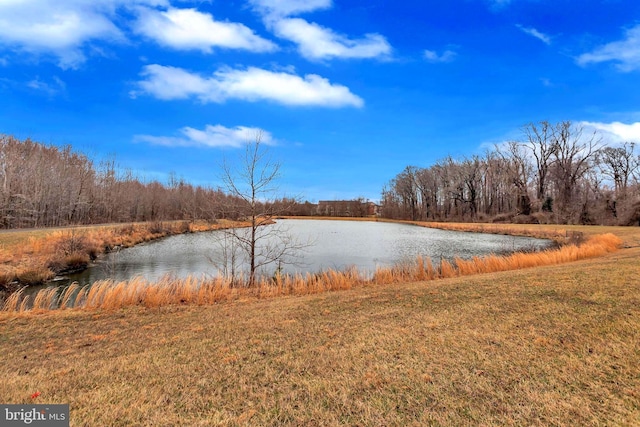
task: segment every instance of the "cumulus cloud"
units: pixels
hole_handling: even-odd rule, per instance
[[[332,0],[249,0],[256,11],[261,14],[266,26],[277,36],[297,44],[298,50],[303,57],[312,60],[320,60],[334,58],[383,58],[391,54],[391,47],[384,36],[374,33],[366,34],[360,38],[352,38],[338,33],[331,29],[303,19],[291,17],[303,13],[332,8]]]
[[[144,79],[138,83],[139,89],[130,93],[132,97],[136,97],[140,94],[149,94],[159,99],[166,100],[183,99],[187,99],[191,97],[197,97],[204,101],[215,91],[215,82],[189,72],[183,69],[174,67],[152,64],[144,67],[141,74]]]
[[[424,56],[427,61],[434,63],[445,63],[453,61],[457,57],[457,53],[451,50],[447,50],[441,54],[439,54],[435,51],[431,50],[424,50]]]
[[[268,16],[274,19],[278,17],[283,17],[325,9],[332,8],[332,0],[250,0],[250,2],[257,11],[264,16]]]
[[[273,136],[268,132],[262,129],[254,127],[238,126],[233,128],[229,128],[218,124],[219,125],[206,125],[204,131],[190,127],[184,127],[179,130],[180,136],[164,136],[136,135],[134,139],[139,142],[145,142],[158,145],[177,147],[228,147],[235,148],[244,146],[247,142],[255,140],[256,135],[260,135],[261,142],[270,145],[275,143]]]
[[[249,28],[242,24],[238,23],[216,21],[212,15],[200,12],[195,9],[182,9],[170,8],[165,11],[147,8],[140,8],[138,14],[138,18],[135,24],[135,31],[157,42],[162,45],[176,49],[191,49],[200,50],[207,53],[211,52],[213,47],[237,49],[243,49],[256,52],[269,52],[278,49],[275,44],[257,35]]]
[[[2,0],[0,4],[0,45],[19,52],[27,52],[34,55],[55,57],[62,68],[78,68],[86,59],[87,48],[91,46],[94,52],[99,51],[96,42],[121,43],[127,41],[126,28],[132,28],[135,32],[166,46],[176,49],[195,49],[209,52],[215,47],[249,50],[255,52],[268,52],[278,49],[274,43],[261,37],[244,24],[216,20],[209,14],[199,12],[195,9],[184,9],[172,8],[168,0]],[[136,14],[138,18],[132,22],[123,21],[129,12]]]
[[[580,55],[577,59],[577,63],[582,66],[594,63],[608,62],[611,61],[616,63],[618,68],[624,72],[628,72],[636,70],[640,70],[640,24],[626,31],[624,39],[606,44],[597,48],[590,52]]]
[[[599,131],[604,134],[607,140],[614,143],[631,142],[640,142],[640,122],[636,122],[629,124],[622,123],[617,121],[609,123],[584,121],[580,123],[586,128]]]
[[[204,103],[213,102],[221,103],[229,99],[238,99],[252,102],[265,100],[291,106],[360,107],[364,104],[363,100],[354,94],[345,86],[333,84],[327,79],[314,74],[309,74],[302,77],[289,72],[275,72],[253,67],[243,69],[221,68],[210,77],[204,77],[180,68],[152,64],[145,66],[141,74],[143,78],[138,84],[139,89],[130,93],[134,97],[144,93],[165,100],[195,98]]]
[[[100,39],[122,40],[124,37],[121,31],[112,21],[111,16],[118,1],[107,1],[83,2],[79,0],[33,0],[15,1],[0,1],[0,44],[16,50],[37,54],[47,54],[57,57],[59,65],[64,68],[75,68],[86,59],[81,47],[87,42]]]
[[[546,44],[549,45],[551,44],[551,37],[541,32],[534,28],[530,27],[525,27],[521,25],[516,25],[520,30],[527,34],[536,38]]]
[[[274,32],[278,37],[292,41],[297,44],[300,54],[307,59],[318,60],[329,58],[374,58],[388,56],[391,51],[391,47],[385,38],[378,34],[367,34],[363,38],[354,40],[314,23],[310,23],[303,19],[297,18],[288,18],[275,21],[272,25]]]

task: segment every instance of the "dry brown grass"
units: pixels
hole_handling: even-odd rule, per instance
[[[550,227],[546,225],[541,226],[533,225],[501,224],[471,223],[447,223],[425,222],[412,222],[415,224],[427,227],[456,231],[496,234],[535,236],[541,238],[555,239],[558,238],[560,239],[569,237],[571,232],[564,226],[560,226]]]
[[[70,403],[72,426],[188,425],[193,426],[301,426],[550,425],[561,426],[640,425],[640,248],[630,248],[577,262],[432,281],[398,283],[394,287],[373,285],[340,292],[272,299],[238,297],[224,304],[124,308],[120,310],[61,310],[28,315],[0,314],[0,394],[4,403],[31,403],[34,392],[41,392],[36,403]],[[328,273],[327,281],[341,287],[344,278]],[[106,298],[98,288],[91,298]]]

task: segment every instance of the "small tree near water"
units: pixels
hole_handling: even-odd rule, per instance
[[[286,229],[273,223],[273,218],[290,207],[277,202],[276,195],[278,191],[277,182],[280,176],[280,163],[273,161],[263,143],[263,134],[259,131],[252,142],[247,143],[244,154],[237,165],[232,166],[225,160],[222,166],[222,179],[231,201],[226,208],[227,214],[248,223],[247,227],[226,230],[223,242],[223,260],[225,272],[235,278],[238,272],[238,262],[247,262],[248,286],[253,286],[260,269],[271,264],[278,269],[284,264],[289,263],[308,245],[297,242]],[[298,200],[289,199],[295,204]]]

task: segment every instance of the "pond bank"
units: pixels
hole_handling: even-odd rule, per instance
[[[82,287],[75,283],[68,287],[44,289],[32,296],[23,295],[21,291],[12,294],[6,301],[3,308],[4,312],[37,313],[59,308],[80,308],[94,310],[111,310],[131,306],[158,307],[174,305],[204,305],[256,298],[260,299],[294,295],[296,296],[365,287],[413,282],[421,282],[559,264],[597,257],[616,251],[623,242],[620,238],[610,233],[590,236],[582,245],[569,244],[556,249],[527,253],[516,253],[501,256],[495,255],[465,259],[456,258],[451,262],[442,259],[439,264],[433,263],[429,257],[418,257],[413,261],[386,268],[378,268],[371,278],[354,269],[340,271],[328,270],[315,274],[277,275],[258,279],[253,287],[248,287],[236,278],[222,277],[207,278],[190,276],[185,278],[167,277],[155,282],[139,278],[123,281],[104,280]]]
[[[124,248],[174,235],[214,230],[233,227],[244,226],[244,223],[224,220],[214,222],[196,221],[160,221],[144,223],[112,224],[68,227],[48,229],[8,230],[0,233],[0,293],[7,293],[20,287],[41,284],[53,280],[59,275],[82,270],[98,257],[117,248]]]
[[[549,240],[491,234],[467,233],[415,226],[411,224],[385,222],[305,220],[295,219],[278,219],[276,223],[259,228],[257,238],[256,263],[260,265],[256,274],[272,278],[277,270],[281,275],[314,274],[328,269],[342,271],[355,268],[364,276],[370,278],[379,267],[388,268],[401,263],[412,262],[419,256],[432,258],[436,265],[442,258],[452,262],[457,257],[464,259],[492,254],[504,255],[514,252],[531,252],[550,248],[553,244]],[[167,274],[180,278],[203,275],[210,277],[245,272],[249,267],[249,261],[245,250],[237,252],[231,265],[232,243],[228,241],[226,233],[214,232],[179,235],[113,253],[101,258],[97,266],[77,274],[69,275],[67,284],[77,281],[81,286],[101,280],[125,281],[140,276],[151,282],[159,281]],[[298,248],[286,251],[275,259],[265,255],[264,248],[280,248],[286,245]]]
[[[625,239],[624,245],[627,247],[640,244],[640,233],[634,233],[628,227],[568,226],[559,226],[547,225],[541,226],[506,224],[425,223],[419,222],[401,221],[399,222],[425,227],[499,234],[509,234],[523,236],[542,237],[554,240],[565,246],[570,246],[569,252],[574,252],[568,258],[565,254],[551,261],[552,264],[588,257],[591,250],[581,243],[598,234],[613,233],[617,235],[637,236],[636,239]],[[121,236],[109,245],[104,245],[105,249],[102,253],[106,252],[117,245],[128,246],[135,245],[136,239],[131,238],[136,232],[147,231],[138,235],[137,243],[151,240],[149,231],[158,231],[158,224],[117,224],[49,230],[33,230],[22,235],[22,239],[7,239],[7,235],[16,233],[0,233],[0,256],[4,255],[5,263],[2,267],[7,268],[6,256],[8,248],[19,248],[18,252],[26,255],[31,262],[40,261],[40,265],[44,265],[42,254],[44,248],[56,248],[60,249],[60,245],[51,244],[54,239],[61,236],[70,241],[83,240],[78,236],[85,236],[90,242],[94,242],[91,232],[101,228],[103,235],[118,235],[105,230],[126,230],[129,237]],[[413,258],[410,263],[404,263],[393,268],[376,271],[375,280],[386,283],[407,280],[420,280],[425,277],[435,278],[467,274],[471,271],[479,272],[487,271],[487,267],[482,265],[471,266],[462,264],[463,259],[445,264],[445,271],[451,265],[451,272],[429,272],[427,267],[430,263],[423,257],[421,261]],[[182,233],[211,230],[236,226],[243,224],[222,221],[216,224],[196,223],[189,224],[189,232],[183,221],[170,223],[174,229],[182,228]],[[345,281],[344,277],[332,276],[337,281],[344,282],[341,286],[351,287],[363,281],[360,274],[355,282],[352,277]],[[523,265],[545,265],[539,259],[535,262],[518,260],[517,262],[512,259],[507,264],[515,262],[521,269]],[[297,288],[296,292],[309,292],[301,289],[309,286],[284,280],[280,275],[281,282],[287,282],[289,287]],[[265,290],[256,292],[260,295],[283,293],[272,289],[273,282],[268,282]],[[318,289],[335,289],[334,285],[314,285]],[[514,267],[505,268],[505,262],[501,261],[499,271]],[[420,264],[422,268],[415,268],[414,262]],[[395,222],[393,221],[372,219],[382,222]],[[355,219],[361,221],[371,221],[371,219]],[[165,236],[156,234],[156,239]],[[578,252],[572,248],[582,248]],[[353,272],[344,272],[348,276]],[[228,283],[222,287],[229,287]],[[474,258],[473,262],[478,263]]]

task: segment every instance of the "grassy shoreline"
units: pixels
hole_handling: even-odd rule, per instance
[[[467,260],[456,258],[452,261],[442,260],[436,263],[428,257],[418,256],[415,260],[390,267],[380,267],[370,276],[353,269],[342,271],[330,270],[314,273],[260,277],[252,287],[242,285],[247,282],[241,277],[221,277],[209,278],[194,276],[179,278],[168,276],[156,282],[150,282],[139,277],[120,282],[105,280],[81,287],[76,284],[66,287],[50,287],[39,291],[34,295],[24,295],[21,289],[9,295],[0,308],[2,312],[23,314],[60,309],[104,309],[115,310],[134,305],[153,307],[180,304],[191,304],[204,305],[231,301],[243,298],[270,298],[297,295],[313,294],[379,285],[390,285],[410,281],[438,280],[461,276],[465,276],[557,264],[600,256],[618,250],[623,240],[611,233],[595,235],[582,239],[582,233],[561,231],[545,229],[537,232],[559,243],[559,247],[538,252],[474,257]],[[412,222],[413,225],[430,226],[434,224]]]
[[[97,257],[117,247],[127,247],[177,234],[207,231],[242,225],[243,223],[221,220],[214,223],[199,221],[194,222],[184,221],[162,221],[143,223],[111,224],[20,230],[4,230],[0,232],[0,289],[15,290],[20,286],[42,284],[60,274],[84,269]]]

